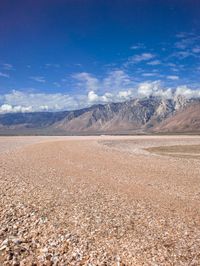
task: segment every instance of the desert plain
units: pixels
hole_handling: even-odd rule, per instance
[[[0,137],[0,265],[86,265],[90,266],[97,265],[150,265],[155,266],[166,265],[200,265],[200,136],[180,136],[116,136],[60,137]]]

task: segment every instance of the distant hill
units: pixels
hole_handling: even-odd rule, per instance
[[[100,104],[79,110],[72,111],[52,112],[17,113],[0,114],[0,134],[57,134],[65,135],[78,134],[101,134],[105,133],[112,134],[153,133],[166,132],[200,132],[200,99],[192,99],[188,100],[180,96],[173,99],[163,99],[159,97],[152,97],[140,99],[135,99],[121,103],[109,103],[104,105]]]

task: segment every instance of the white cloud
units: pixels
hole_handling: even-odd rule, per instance
[[[176,67],[178,66],[174,63],[168,63],[165,65],[172,67]]]
[[[174,75],[170,75],[166,77],[168,78],[166,79],[175,80],[179,80],[179,76]]]
[[[88,94],[88,98],[89,102],[97,102],[99,100],[99,96],[93,91],[90,91]]]
[[[154,60],[149,62],[146,64],[154,66],[162,64],[161,63],[161,61],[159,60]]]
[[[176,89],[176,93],[174,94],[178,95],[182,95],[187,98],[195,98],[200,97],[200,89],[192,89],[185,85],[181,86],[178,86]]]
[[[196,34],[193,32],[178,32],[180,33],[176,34],[176,36],[178,39],[187,38],[191,38],[196,37]]]
[[[155,73],[143,73],[142,76],[146,77],[150,77],[157,76],[159,74]]]
[[[198,58],[198,53],[200,53],[200,48],[199,44],[200,36],[197,35],[193,33],[182,33],[175,36],[179,39],[178,40],[175,44],[175,48],[177,51],[172,54],[172,56],[182,59],[186,58],[190,56]]]
[[[155,81],[153,82],[146,82],[139,84],[138,89],[138,95],[142,97],[157,96],[159,97],[170,98],[172,97],[172,90],[169,88],[162,88],[161,83],[160,81]]]
[[[130,90],[124,90],[111,93],[106,91],[104,94],[98,94],[94,91],[90,91],[85,95],[77,95],[71,96],[66,94],[60,93],[51,94],[41,93],[32,93],[13,90],[13,91],[9,93],[4,95],[0,95],[0,113],[17,112],[24,112],[47,111],[52,111],[71,110],[80,109],[91,105],[97,103],[103,103],[123,101],[130,98],[134,96],[134,91]]]
[[[4,63],[3,65],[2,63],[2,68],[5,70],[13,70],[14,69],[12,64]]]
[[[175,95],[179,95],[180,94],[186,97],[200,97],[200,90],[198,89],[194,90],[186,86],[180,86],[175,89],[164,87],[159,80],[153,82],[149,81],[136,84],[133,78],[128,74],[121,70],[116,70],[108,73],[106,77],[99,79],[89,73],[84,72],[73,75],[74,79],[84,89],[82,94],[69,95],[65,93],[39,93],[35,92],[14,90],[9,93],[0,96],[0,113],[13,112],[24,112],[47,111],[55,111],[79,109],[90,106],[94,104],[113,102],[119,102],[131,99],[137,97],[142,97],[157,96],[167,98],[171,98]],[[152,72],[150,73],[143,73],[144,76],[160,75],[157,73]],[[167,79],[176,80],[178,76],[168,76]]]
[[[33,76],[29,78],[37,82],[44,83],[46,82],[45,78],[42,76]]]
[[[82,67],[82,64],[80,63],[75,63],[74,66],[81,67]]]
[[[155,55],[151,53],[143,53],[141,54],[135,55],[131,57],[129,57],[128,62],[125,64],[132,64],[139,63],[144,61],[148,61],[156,57],[155,56]]]
[[[175,97],[173,96],[178,96],[180,95],[185,97],[186,98],[199,98],[200,96],[200,89],[192,89],[185,85],[179,86],[174,89],[170,88],[167,88],[163,87],[160,81],[156,81],[152,82],[146,82],[139,84],[138,89],[138,96],[143,97],[156,96],[165,98],[169,99]]]
[[[179,38],[178,40],[175,44],[175,48],[183,50],[187,49],[193,46],[198,42],[200,38],[199,36],[192,33],[193,34],[189,33],[184,33],[183,35],[182,33],[182,38],[180,34],[178,37]]]
[[[4,73],[0,72],[0,77],[9,78],[10,77],[9,74]]]
[[[118,93],[118,97],[122,99],[126,99],[124,100],[131,98],[133,96],[133,92],[130,88],[129,90],[123,91],[121,91]]]
[[[24,107],[22,106],[13,106],[9,104],[4,104],[0,106],[0,113],[10,113],[25,112],[29,112],[33,111],[31,106]]]
[[[12,110],[12,106],[8,104],[2,104],[4,105],[0,106],[0,112],[5,113],[3,112],[7,113],[5,112],[11,112]]]
[[[61,87],[61,84],[58,82],[54,82],[53,85],[59,88]]]
[[[79,86],[83,86],[89,91],[94,91],[98,90],[99,86],[99,82],[97,78],[94,77],[90,74],[86,72],[83,72],[75,74],[74,73],[73,78],[74,78],[79,81]]]
[[[144,49],[145,47],[146,46],[142,43],[137,43],[139,44],[133,45],[131,46],[130,49],[135,50],[140,49]]]
[[[130,76],[123,71],[121,70],[114,70],[116,71],[111,71],[106,78],[104,78],[101,82],[101,88],[103,88],[107,90],[120,90],[124,88],[126,88],[131,84],[131,80]]]
[[[193,55],[190,51],[177,51],[179,52],[175,52],[170,56],[175,57],[179,59],[184,59]]]
[[[185,49],[189,46],[190,42],[190,40],[188,39],[183,39],[175,43],[175,46],[176,48],[184,50]]]
[[[47,65],[46,63],[44,67],[47,68],[51,68],[49,67],[55,68],[59,68],[62,66],[59,64],[53,64],[47,63]]]
[[[106,92],[105,94],[101,95],[99,95],[93,91],[90,91],[88,94],[88,99],[89,103],[93,104],[96,103],[102,103],[115,102],[119,102],[123,101],[128,100],[134,97],[134,90],[128,89],[130,90],[126,90],[120,91],[117,93],[112,93]]]
[[[123,89],[127,89],[132,83],[130,76],[123,71],[121,70],[116,70],[108,73],[106,77],[102,79],[98,79],[90,74],[91,73],[83,72],[72,75],[74,76],[72,77],[76,79],[74,80],[78,80],[78,86],[84,89],[88,92],[92,91],[95,92],[99,90],[104,91],[114,91],[112,90],[118,91]]]
[[[105,94],[101,96],[102,101],[106,103],[109,102],[111,102],[116,101],[115,97],[116,96],[111,93],[107,92]]]
[[[106,92],[103,94],[99,94],[94,91],[90,91],[85,95],[79,95],[71,96],[66,94],[58,93],[53,94],[37,93],[29,93],[18,91],[13,91],[10,93],[4,95],[0,95],[0,113],[26,112],[45,111],[53,111],[70,110],[79,109],[90,106],[94,104],[103,103],[103,104],[111,102],[121,102],[132,98],[139,97],[145,97],[154,96],[166,98],[171,98],[175,96],[181,95],[187,98],[200,97],[200,89],[192,89],[185,85],[179,86],[175,89],[163,87],[160,81],[155,81],[153,82],[145,82],[141,83],[133,89],[121,90],[117,92],[109,93],[111,92]]]
[[[1,108],[1,112],[5,111],[5,109],[9,110],[12,112],[23,111],[21,112],[30,111],[45,111],[43,110],[55,111],[73,109],[81,108],[83,106],[84,101],[81,101],[81,98],[79,99],[75,97],[70,96],[66,94],[58,93],[53,94],[39,93],[28,93],[14,90],[10,93],[1,96],[0,98],[2,103]]]
[[[177,68],[171,68],[171,71],[175,72],[179,72],[179,69]]]
[[[196,46],[198,47],[194,47],[192,50],[192,52],[196,53],[200,53],[200,46]]]

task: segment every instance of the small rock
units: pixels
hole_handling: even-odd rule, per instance
[[[7,247],[8,246],[4,245],[0,247],[0,251],[2,251],[6,249]]]

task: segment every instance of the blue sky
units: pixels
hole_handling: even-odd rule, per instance
[[[97,103],[104,103],[112,101],[122,101],[133,97],[155,95],[170,97],[175,91],[188,97],[200,96],[200,2],[196,0],[100,0],[24,0],[14,1],[9,0],[0,2],[0,112],[35,111],[73,109],[80,108]]]

